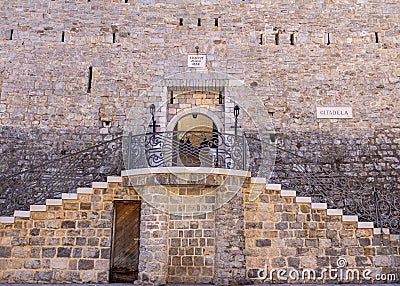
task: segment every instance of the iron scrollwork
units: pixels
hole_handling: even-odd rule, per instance
[[[339,208],[343,209],[345,214],[354,214],[358,215],[360,221],[370,221],[375,223],[375,227],[389,228],[392,233],[400,233],[400,195],[399,190],[395,190],[391,193],[383,191],[379,191],[379,186],[366,182],[360,182],[358,178],[345,176],[337,171],[329,162],[324,162],[314,161],[281,148],[277,148],[277,153],[273,179],[280,183],[286,188],[295,190],[299,196],[311,196],[314,202],[323,202],[327,203],[329,208]]]
[[[44,204],[46,199],[55,198],[59,198],[62,193],[76,192],[76,188],[88,186],[94,181],[105,181],[107,176],[120,174],[122,163],[122,136],[118,138],[98,144],[72,154],[62,156],[58,158],[45,163],[11,175],[6,175],[0,176],[0,216],[8,216],[13,214],[14,210],[29,210],[30,204]]]
[[[104,181],[107,176],[120,174],[122,167],[123,157],[127,158],[126,169],[132,169],[152,167],[185,166],[200,166],[247,170],[248,168],[257,170],[258,151],[259,139],[215,132],[189,131],[174,131],[150,133],[117,138],[88,148],[73,154],[63,156],[48,162],[11,175],[0,176],[0,215],[11,215],[15,209],[27,210],[31,204],[44,203],[47,198],[58,198],[62,193],[75,192],[77,187],[86,186],[94,181]],[[356,178],[344,176],[329,163],[312,160],[277,147],[277,155],[272,180],[281,183],[286,188],[296,190],[299,196],[311,196],[315,202],[326,202],[330,208],[343,208],[346,214],[357,214],[363,221],[374,221],[376,227],[390,228],[391,233],[400,233],[400,194],[398,189],[389,192],[379,191],[379,185],[360,181]],[[127,145],[128,149],[123,151],[122,144],[123,140]],[[251,160],[245,160],[248,153]]]
[[[225,134],[217,132],[193,131],[172,131],[170,132],[160,132],[135,135],[129,135],[128,140],[128,150],[128,165],[130,169],[153,167],[183,166],[190,167],[217,167],[229,169],[239,169],[246,170],[245,155],[246,157],[246,142],[243,136],[231,134]]]

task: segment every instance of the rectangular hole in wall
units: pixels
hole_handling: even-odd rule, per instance
[[[179,29],[181,30],[183,27],[183,18],[179,18]]]
[[[214,26],[215,30],[218,30],[219,26],[219,20],[220,19],[216,18],[214,20]]]
[[[263,45],[263,34],[261,34],[259,40],[259,44],[262,45]]]
[[[326,45],[330,45],[331,43],[331,37],[330,33],[326,33]]]
[[[89,67],[88,80],[87,93],[91,93],[92,85],[93,71],[93,67],[91,66]]]
[[[66,32],[62,31],[61,40],[61,42],[65,42],[65,33]]]
[[[113,41],[112,39],[113,43],[116,43],[116,32],[114,32],[112,33],[113,37]]]
[[[377,32],[375,32],[375,43],[379,43],[380,41],[379,33]]]
[[[275,45],[279,45],[279,33],[276,33],[275,36]]]
[[[125,3],[128,3],[128,0],[125,0]]]
[[[294,36],[293,32],[291,35],[290,33],[290,45],[294,45],[295,43]]]
[[[13,35],[14,31],[15,30],[11,29],[7,31],[6,34],[6,39],[8,40],[12,40],[13,39]]]
[[[198,18],[197,22],[197,26],[199,30],[201,27],[201,18]]]

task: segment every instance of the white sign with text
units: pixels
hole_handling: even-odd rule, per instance
[[[321,118],[340,119],[346,119],[353,118],[352,107],[317,107],[317,118]]]
[[[206,66],[206,55],[188,55],[188,67],[203,68],[207,67]]]

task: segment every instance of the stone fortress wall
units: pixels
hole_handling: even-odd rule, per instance
[[[382,1],[323,1],[319,4],[308,1],[227,1],[217,4],[210,1],[166,3],[162,1],[140,1],[124,3],[116,1],[40,1],[34,5],[27,1],[2,3],[1,38],[1,122],[2,126],[67,128],[77,133],[84,127],[90,135],[100,127],[99,120],[109,117],[112,121],[112,134],[122,127],[126,112],[135,102],[135,96],[155,82],[171,75],[190,70],[187,66],[187,54],[195,52],[195,46],[199,46],[199,52],[208,56],[207,70],[233,75],[249,84],[263,101],[267,110],[274,114],[277,129],[295,131],[322,130],[340,133],[355,133],[378,128],[395,127],[398,123],[396,88],[400,81],[398,71],[397,50],[400,39],[398,21],[398,4]],[[338,122],[333,120],[317,121],[315,117],[315,106],[341,105],[354,107],[354,116],[352,120]],[[88,84],[90,67],[92,78],[91,88]],[[135,107],[146,107],[146,103],[138,103]]]
[[[389,0],[349,0],[181,1],[42,0],[34,1],[22,0],[17,2],[2,1],[0,8],[0,173],[9,175],[121,135],[129,108],[148,109],[152,102],[161,100],[159,96],[138,99],[140,94],[158,81],[175,74],[193,70],[187,67],[187,55],[197,52],[207,55],[207,70],[236,77],[252,88],[262,101],[277,130],[278,146],[310,160],[323,162],[328,170],[338,174],[357,178],[364,184],[373,185],[396,198],[400,197],[399,105],[398,88],[400,84],[399,53],[400,32],[399,21],[400,4]],[[298,193],[267,189],[257,202],[247,202],[247,190],[243,189],[239,196],[203,222],[214,219],[216,223],[215,230],[203,227],[202,233],[221,239],[212,262],[200,259],[202,280],[221,279],[220,284],[247,277],[266,265],[273,268],[286,267],[319,268],[333,266],[340,256],[347,257],[350,267],[362,269],[371,267],[378,273],[398,273],[398,237],[385,234],[382,246],[377,230],[369,223],[360,223],[335,210],[329,214],[325,205],[313,204]],[[96,183],[92,189],[81,189],[79,195],[63,194],[64,200],[49,200],[47,206],[34,207],[31,213],[17,212],[16,217],[0,226],[0,270],[2,282],[56,282],[60,281],[107,282],[109,269],[112,205],[114,199],[139,199],[131,189],[112,178],[108,184]],[[191,268],[198,256],[174,260],[172,251],[169,259],[155,266],[163,271],[154,272],[151,263],[143,263],[139,266],[141,282],[179,281],[184,273],[196,276]],[[168,237],[161,238],[170,249],[183,247],[183,241],[173,235],[181,224],[189,227],[182,230],[190,233],[191,223],[172,218],[153,210],[157,222],[147,222],[143,215],[143,233],[141,253],[151,252],[153,239],[146,242],[146,236],[154,237],[165,231],[162,219],[169,222]],[[316,119],[316,106],[351,106],[354,116],[350,119]],[[144,227],[153,223],[161,227],[151,230]],[[10,203],[3,195],[0,202],[4,206]],[[90,222],[84,215],[97,215]],[[147,273],[156,273],[164,277],[153,277]],[[281,179],[278,171],[275,180],[279,183]],[[142,202],[143,210],[149,208]]]
[[[94,143],[113,138],[121,134],[128,111],[131,107],[148,109],[153,99],[136,100],[140,93],[165,77],[191,70],[187,65],[187,55],[194,53],[197,45],[201,54],[207,54],[207,71],[229,74],[242,80],[259,96],[274,122],[278,134],[278,144],[288,150],[313,159],[316,154],[322,162],[326,161],[332,171],[360,179],[395,194],[399,193],[399,99],[397,93],[400,82],[398,51],[400,38],[399,17],[400,4],[389,1],[227,1],[125,1],[57,1],[2,1],[0,15],[0,113],[1,169],[3,174],[12,174],[24,168],[39,165],[51,158],[74,152]],[[316,119],[316,106],[352,106],[354,115],[353,119]],[[105,127],[104,122],[111,122],[110,127]]]

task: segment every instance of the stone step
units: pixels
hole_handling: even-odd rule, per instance
[[[254,177],[252,177],[251,180],[251,184],[261,184],[266,185],[267,181],[266,178]]]
[[[266,185],[265,189],[268,190],[281,190],[281,184],[266,184]]]
[[[108,182],[93,182],[92,184],[92,188],[95,189],[104,189],[108,188]]]
[[[0,223],[9,224],[10,224],[14,223],[15,219],[14,217],[8,217],[2,216],[4,217],[0,217]]]
[[[310,204],[312,203],[311,198],[312,197],[296,197],[295,202],[298,203],[310,203]]]
[[[23,211],[18,210],[14,211],[14,217],[18,217],[29,218],[30,216],[30,211]]]
[[[33,211],[38,212],[43,212],[47,210],[47,206],[45,205],[31,205],[30,207],[30,211],[33,212]]]
[[[327,210],[328,206],[327,208],[327,203],[311,203],[311,209],[320,210]]]
[[[78,194],[76,193],[62,193],[62,199],[65,200],[74,200],[78,199]]]
[[[343,215],[342,218],[342,222],[358,222],[358,216],[356,215]]]
[[[93,188],[77,188],[77,194],[93,194]]]
[[[346,223],[350,223],[357,222],[357,229],[372,229],[374,230],[373,234],[380,234],[380,229],[376,229],[373,222],[358,222],[358,215],[343,215],[343,209],[328,209],[327,203],[313,203],[311,197],[296,197],[296,191],[288,190],[281,190],[281,197],[283,198],[294,197],[296,203],[305,203],[310,204],[311,209],[316,210],[326,210],[326,214],[329,216],[341,216],[342,222]],[[389,234],[389,229],[384,229],[384,234]],[[266,190],[275,190],[275,188],[267,188],[266,186]]]
[[[357,228],[361,229],[365,228],[363,229],[370,229],[368,228],[373,229],[374,227],[374,223],[372,222],[358,222],[357,227]]]
[[[107,178],[107,182],[110,183],[122,183],[122,179],[123,180],[121,176],[108,176]]]
[[[62,204],[62,199],[46,199],[46,205],[49,206],[61,206]]]
[[[330,216],[336,216],[334,215],[342,216],[343,214],[343,210],[341,209],[327,209],[327,215]]]
[[[281,196],[284,197],[296,197],[296,191],[292,190],[281,190]]]
[[[384,234],[388,235],[390,234],[390,230],[387,228],[374,228],[373,230],[373,234],[375,235],[379,235],[383,233]]]

